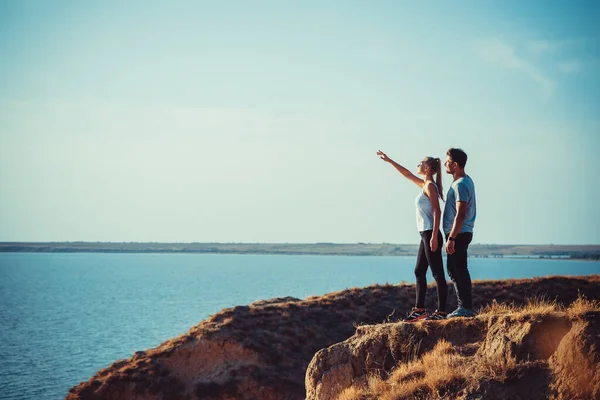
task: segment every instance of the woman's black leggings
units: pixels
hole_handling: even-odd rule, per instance
[[[437,284],[438,306],[437,311],[446,312],[447,292],[447,284],[444,272],[441,249],[443,245],[443,238],[441,232],[437,231],[438,237],[438,249],[434,252],[431,251],[430,242],[433,230],[429,230],[420,232],[421,238],[417,259],[415,270],[416,282],[416,308],[424,308],[427,288],[427,282],[426,275],[428,266],[431,267],[432,274]]]

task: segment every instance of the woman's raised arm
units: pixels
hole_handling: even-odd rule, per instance
[[[424,180],[420,178],[412,173],[407,169],[390,158],[383,152],[380,149],[376,154],[383,160],[389,163],[399,172],[405,177],[414,183],[418,186],[422,188],[424,184]]]

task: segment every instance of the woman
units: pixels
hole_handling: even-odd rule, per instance
[[[443,201],[442,189],[441,162],[439,158],[426,157],[417,165],[417,174],[422,175],[424,179],[419,178],[405,168],[394,161],[381,151],[376,153],[383,160],[391,164],[404,176],[422,189],[416,199],[417,219],[417,227],[421,237],[415,270],[416,282],[416,303],[404,322],[414,322],[420,320],[438,320],[446,318],[447,284],[444,273],[441,250],[443,242],[442,235],[439,229],[441,218],[440,197]],[[434,313],[428,314],[425,309],[425,298],[427,287],[426,273],[429,265],[437,284],[438,306]],[[436,174],[436,183],[432,178]]]

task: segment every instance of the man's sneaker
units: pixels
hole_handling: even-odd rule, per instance
[[[477,315],[476,314],[473,310],[464,308],[459,306],[456,310],[451,313],[447,315],[447,318],[464,317],[474,317]]]
[[[425,309],[412,308],[412,309],[408,316],[402,321],[405,322],[414,322],[425,319],[428,315]]]
[[[442,320],[446,319],[448,314],[445,312],[435,311],[435,312],[429,315],[425,318],[425,320],[430,321]]]

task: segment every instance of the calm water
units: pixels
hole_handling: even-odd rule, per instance
[[[224,308],[269,298],[287,296],[303,298],[348,288],[404,281],[412,282],[415,257],[377,257],[148,254],[70,254],[0,253],[0,399],[63,399],[69,388],[88,379],[98,370],[118,359],[130,357],[135,351],[153,347],[170,338],[186,332],[193,325]],[[487,259],[469,259],[473,279],[521,278],[552,275],[587,275],[600,273],[600,263],[567,260]]]

